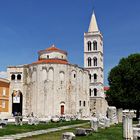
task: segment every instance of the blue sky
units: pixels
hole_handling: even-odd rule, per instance
[[[6,71],[6,67],[10,65],[28,64],[33,62],[37,60],[37,52],[48,47],[52,44],[55,44],[59,48],[67,51],[69,60],[71,64],[77,64],[83,67],[83,34],[88,31],[88,27],[93,9],[93,7],[95,12],[99,28],[103,34],[104,38],[104,58],[105,84],[107,84],[107,75],[111,68],[118,64],[119,60],[123,57],[125,57],[132,53],[140,53],[140,0],[0,0],[0,57],[1,55],[0,64],[0,71]]]

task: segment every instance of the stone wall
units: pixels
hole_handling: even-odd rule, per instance
[[[85,70],[75,65],[73,65],[67,64],[69,65],[61,64],[38,64],[36,65],[29,65],[25,67],[25,66],[21,68],[14,68],[8,69],[9,75],[12,72],[18,73],[19,71],[22,72],[23,79],[20,81],[15,81],[11,82],[10,91],[11,95],[14,89],[15,90],[19,90],[22,92],[23,96],[23,115],[25,115],[29,114],[33,112],[35,116],[41,117],[48,116],[61,115],[62,106],[64,106],[64,114],[75,115],[85,116],[89,116],[89,82],[88,71]],[[12,107],[12,103],[11,101],[10,108]],[[10,80],[10,75],[9,78]]]
[[[92,117],[93,116],[99,117],[99,115],[106,116],[107,110],[108,105],[106,100],[104,98],[100,97],[97,98],[96,96],[95,98],[94,97],[90,98],[90,108],[91,112],[90,112]]]

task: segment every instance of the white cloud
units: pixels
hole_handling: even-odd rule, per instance
[[[7,72],[5,71],[0,71],[0,78],[7,78]]]

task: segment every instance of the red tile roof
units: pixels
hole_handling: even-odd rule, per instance
[[[68,64],[68,61],[59,59],[48,59],[44,60],[38,60],[38,61],[31,64],[43,64],[45,63],[46,64],[52,64],[50,63],[57,64]]]
[[[54,46],[56,45],[52,45],[52,46],[44,50],[40,50],[39,53],[44,52],[59,52],[67,55],[67,52],[59,49]]]
[[[105,86],[104,89],[104,91],[108,91],[110,88],[107,86]]]

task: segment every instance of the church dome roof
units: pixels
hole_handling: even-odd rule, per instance
[[[49,62],[49,64],[53,63],[51,64],[68,64],[67,57],[67,52],[59,49],[56,47],[54,46],[56,45],[52,45],[52,46],[44,50],[39,51],[38,53],[39,57],[38,55],[38,61],[31,64],[45,64],[43,63],[48,64]]]
[[[53,45],[48,48],[44,50],[40,50],[39,53],[48,52],[58,52],[63,53],[67,55],[67,52],[59,49],[53,44]]]

